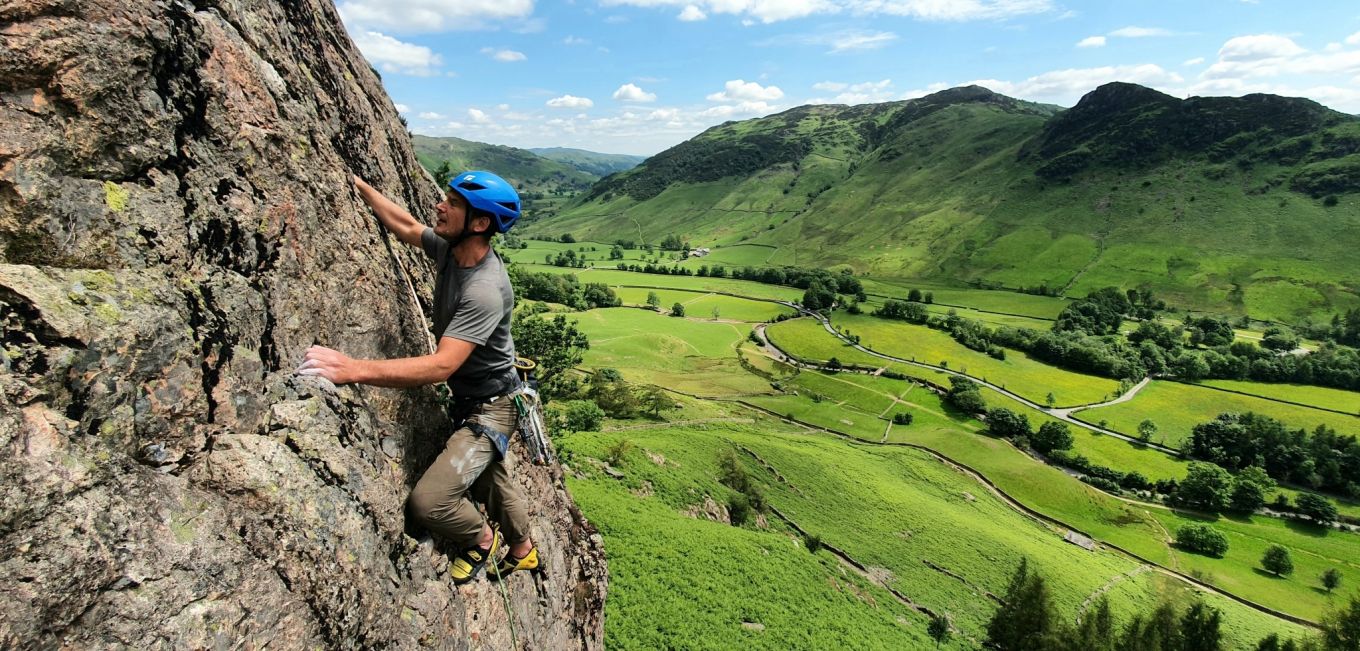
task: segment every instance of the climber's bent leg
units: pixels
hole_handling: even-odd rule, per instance
[[[468,494],[473,485],[494,460],[495,450],[491,441],[463,426],[449,438],[444,450],[425,472],[412,490],[408,503],[411,515],[423,526],[462,548],[475,545],[481,537],[484,524],[482,516]]]

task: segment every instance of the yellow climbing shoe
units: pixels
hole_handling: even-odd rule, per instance
[[[489,558],[494,558],[498,552],[501,544],[501,537],[498,531],[493,530],[493,536],[489,550],[484,550],[475,544],[460,551],[450,564],[449,571],[455,585],[460,585],[473,579],[485,566]]]
[[[508,575],[516,571],[525,570],[536,572],[541,572],[538,551],[536,545],[522,558],[515,558],[508,552],[501,560],[497,566],[495,575],[499,578],[503,578]]]

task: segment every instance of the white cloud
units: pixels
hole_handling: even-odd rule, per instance
[[[463,0],[343,0],[337,7],[344,22],[354,32],[358,28],[386,30],[397,33],[423,33],[453,30],[471,30],[484,29],[503,24],[522,25],[533,14],[534,0],[498,0],[494,2]]]
[[[409,112],[409,108],[406,104],[397,103],[394,108],[400,113],[405,113]]]
[[[689,22],[702,21],[707,18],[707,14],[698,7],[691,4],[684,7],[677,17],[680,21]]]
[[[1184,79],[1179,75],[1152,64],[1109,66],[1080,69],[1069,69],[1050,71],[1016,82],[991,79],[970,81],[960,85],[980,85],[1002,94],[1025,99],[1071,105],[1082,95],[1100,85],[1114,81],[1122,81],[1157,87],[1183,83]]]
[[[861,16],[887,15],[908,17],[926,21],[950,21],[993,20],[1051,11],[1054,7],[1052,0],[763,0],[603,0],[602,5],[609,6],[625,5],[645,8],[666,7],[685,7],[677,17],[683,20],[697,19],[698,12],[706,15],[727,14],[742,17],[744,25],[753,20],[765,23],[771,23],[821,14],[849,13]]]
[[[897,92],[892,90],[892,82],[889,78],[874,82],[866,82],[851,84],[836,82],[821,82],[813,85],[815,89],[840,93],[832,98],[815,98],[809,102],[819,104],[824,103],[847,104],[851,105],[868,103],[889,101],[897,98]]]
[[[509,104],[505,103],[501,103],[496,105],[497,110],[503,111],[507,111],[511,108]]]
[[[782,98],[784,94],[782,90],[776,86],[762,86],[756,82],[747,82],[740,79],[726,81],[725,91],[709,94],[706,98],[711,101],[726,102],[760,102]]]
[[[625,102],[651,102],[656,100],[656,95],[645,91],[634,84],[627,83],[620,86],[612,95],[613,99]]]
[[[952,21],[993,20],[1047,12],[1054,9],[1053,3],[1048,0],[960,0],[956,1],[938,0],[850,0],[845,2],[855,13],[897,15],[932,21]]]
[[[756,44],[762,46],[798,45],[828,46],[827,53],[841,53],[882,48],[899,37],[894,32],[874,32],[850,29],[833,32],[816,34],[786,35],[763,40]]]
[[[1319,75],[1335,81],[1335,77],[1360,72],[1360,50],[1344,50],[1319,53],[1309,52],[1287,37],[1275,35],[1250,35],[1232,38],[1220,49],[1218,60],[1203,72],[1202,79],[1236,79],[1286,77],[1297,78],[1310,75]]]
[[[562,43],[569,46],[583,45],[587,45],[592,42],[588,39],[569,35],[563,39]]]
[[[481,53],[491,57],[496,61],[505,62],[514,62],[523,61],[527,59],[526,55],[517,51],[506,49],[501,49],[485,47],[480,50]]]
[[[1091,36],[1083,39],[1077,43],[1077,47],[1085,48],[1102,47],[1106,45],[1106,36]]]
[[[546,102],[546,106],[553,108],[565,108],[572,109],[589,108],[593,106],[593,101],[587,98],[575,96],[568,94],[551,99]]]
[[[1360,31],[1355,32],[1357,33],[1352,34],[1345,39],[1344,38],[1344,42],[1349,45],[1360,45]]]
[[[726,120],[735,117],[759,116],[773,112],[776,108],[764,101],[744,101],[736,104],[726,104],[717,106],[701,111],[696,115],[700,118],[714,118]]]
[[[440,120],[446,117],[436,112],[422,112],[417,116],[422,119],[433,120]]]
[[[1108,35],[1113,37],[1130,38],[1159,37],[1172,35],[1171,31],[1160,28],[1150,28],[1130,26],[1112,31]]]
[[[484,112],[475,108],[469,108],[467,112],[468,117],[476,124],[487,124],[491,122],[490,117]]]
[[[361,31],[354,36],[353,40],[368,61],[383,72],[421,76],[432,76],[438,74],[438,68],[442,63],[441,57],[429,48],[404,42],[381,33],[372,31]]]
[[[1202,57],[1196,57],[1184,61],[1182,65],[1187,67],[1191,66],[1195,66],[1203,64],[1206,60]]]

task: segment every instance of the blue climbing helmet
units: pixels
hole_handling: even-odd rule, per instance
[[[521,204],[518,194],[508,182],[496,174],[485,171],[465,171],[450,178],[449,188],[461,195],[468,203],[472,210],[485,212],[491,216],[496,232],[505,233],[515,224],[521,213]]]

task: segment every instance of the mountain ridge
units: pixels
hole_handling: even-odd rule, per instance
[[[1156,289],[1180,306],[1296,322],[1360,304],[1360,279],[1345,261],[1360,231],[1355,195],[1360,186],[1360,120],[1306,100],[1265,96],[1178,99],[1137,85],[1116,83],[1095,89],[1069,110],[1025,102],[978,87],[950,89],[913,100],[856,106],[808,105],[763,118],[720,124],[649,159],[637,168],[603,179],[557,216],[531,226],[530,233],[611,241],[617,232],[659,239],[672,233],[706,245],[762,244],[779,249],[766,264],[840,267],[887,278],[914,278],[1079,295],[1106,284]]]

